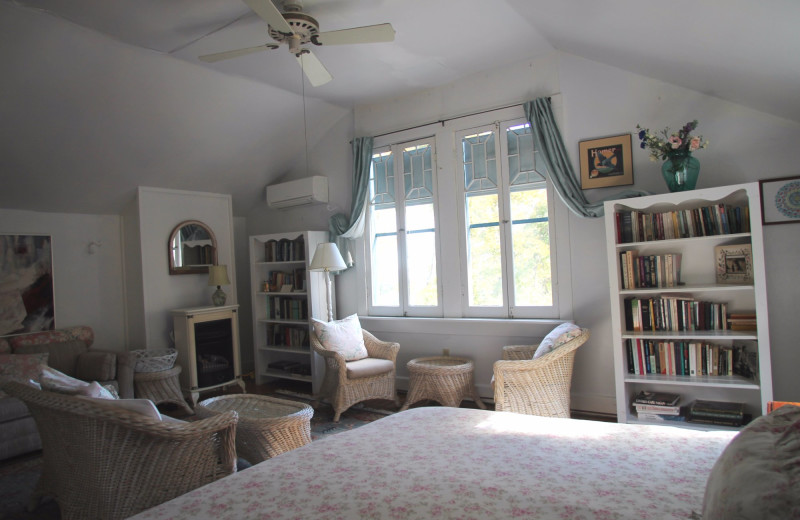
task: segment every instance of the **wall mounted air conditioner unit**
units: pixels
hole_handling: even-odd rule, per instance
[[[283,183],[267,186],[266,191],[266,195],[268,206],[273,209],[282,209],[302,205],[328,202],[328,185],[327,178],[323,176],[313,176]]]

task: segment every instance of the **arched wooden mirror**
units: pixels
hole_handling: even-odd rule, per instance
[[[217,245],[215,237],[211,229],[200,221],[191,220],[182,222],[173,229],[168,242],[169,274],[187,274],[208,273],[208,266],[217,264]]]

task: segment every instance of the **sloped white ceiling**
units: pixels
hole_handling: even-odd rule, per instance
[[[304,150],[302,94],[305,90],[310,146],[355,105],[405,95],[556,49],[726,99],[800,122],[800,97],[795,94],[800,81],[800,3],[790,0],[733,0],[650,2],[627,0],[403,0],[305,0],[304,10],[317,18],[323,31],[390,22],[397,32],[395,42],[313,48],[335,79],[317,89],[305,84],[295,60],[284,47],[209,65],[198,60],[199,55],[268,43],[266,25],[240,0],[0,0],[0,181],[0,208],[116,214],[139,185],[232,193],[236,214],[243,214],[262,197],[262,187],[283,174]]]

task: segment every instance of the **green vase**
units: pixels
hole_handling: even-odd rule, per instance
[[[695,189],[699,174],[700,166],[699,162],[689,151],[676,151],[669,154],[662,166],[662,174],[670,192],[675,192],[691,190]]]

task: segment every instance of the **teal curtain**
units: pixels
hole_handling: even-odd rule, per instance
[[[353,139],[354,170],[353,175],[351,209],[349,218],[343,213],[334,214],[329,220],[330,240],[336,243],[343,257],[350,268],[352,259],[351,241],[363,236],[368,193],[370,169],[372,159],[373,137],[362,137]]]
[[[565,148],[552,111],[550,97],[543,97],[523,104],[526,117],[531,126],[535,141],[536,149],[540,151],[549,176],[558,194],[564,203],[578,216],[592,218],[602,217],[604,213],[603,201],[649,195],[647,191],[633,190],[628,190],[594,202],[589,202],[585,197],[576,178],[575,174]]]

